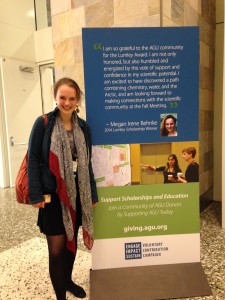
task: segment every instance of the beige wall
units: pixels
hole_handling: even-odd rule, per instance
[[[200,26],[200,64],[199,68],[200,72],[199,86],[200,106],[199,116],[200,146],[200,191],[201,195],[211,190],[213,186],[213,116],[214,70],[215,42],[215,0],[75,0],[51,0],[54,56],[56,72],[56,79],[64,76],[68,76],[74,78],[84,91],[83,61],[82,54],[82,46],[81,27],[135,27]]]
[[[36,63],[39,65],[41,65],[53,62],[54,60],[53,50],[52,39],[52,28],[50,27],[48,27],[43,29],[35,31],[34,34],[35,54]],[[44,48],[43,46],[44,44]]]
[[[0,57],[5,57],[32,62],[35,62],[34,40],[33,35],[35,28],[34,1],[32,0],[12,0],[10,1],[0,0],[0,35],[1,39],[0,46]]]

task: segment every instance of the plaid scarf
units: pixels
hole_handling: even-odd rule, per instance
[[[73,170],[72,155],[68,137],[62,121],[58,113],[56,119],[51,138],[50,153],[50,169],[56,177],[57,183],[57,189],[62,209],[63,221],[67,238],[67,247],[75,253],[74,233],[76,213],[76,200],[77,192]],[[87,149],[84,135],[78,123],[77,114],[74,112],[72,116],[72,125],[74,140],[76,146],[78,159],[78,167],[77,171],[78,175],[78,184],[82,210],[82,224],[84,244],[89,249],[91,249],[93,245],[93,213],[90,182],[89,169],[89,161],[87,153]]]

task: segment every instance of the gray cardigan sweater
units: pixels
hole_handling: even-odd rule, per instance
[[[36,120],[30,134],[28,150],[28,184],[30,200],[30,203],[33,204],[43,201],[43,195],[46,194],[57,193],[57,185],[55,176],[51,172],[49,166],[49,157],[51,138],[52,131],[55,123],[56,116],[58,112],[58,107],[55,110],[51,112],[46,114],[47,118],[47,124],[45,124],[44,118],[40,115]],[[86,122],[82,119],[78,117],[78,123],[84,134],[89,162],[89,167],[90,181],[92,196],[92,202],[94,203],[98,201],[97,191],[91,161],[92,145],[90,128]]]

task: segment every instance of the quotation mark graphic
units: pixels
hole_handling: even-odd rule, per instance
[[[102,50],[102,43],[94,43],[94,49],[97,50]]]
[[[177,102],[170,102],[170,108],[177,108],[178,104]]]

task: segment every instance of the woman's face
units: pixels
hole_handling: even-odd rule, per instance
[[[166,129],[168,132],[169,133],[176,131],[175,130],[175,125],[176,125],[173,119],[171,118],[169,118],[165,120],[165,125]]]
[[[73,88],[67,85],[63,85],[58,88],[57,93],[55,98],[57,106],[60,112],[64,114],[72,114],[72,113],[75,109],[78,103],[78,101],[76,98],[76,90]]]
[[[174,166],[175,164],[175,160],[172,156],[168,158],[169,167],[170,166]]]
[[[192,154],[186,153],[188,152],[184,152],[183,151],[182,156],[184,159],[184,160],[188,162],[191,157],[192,159]]]

